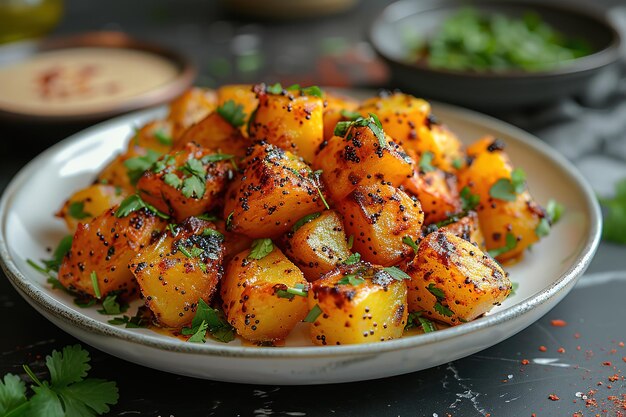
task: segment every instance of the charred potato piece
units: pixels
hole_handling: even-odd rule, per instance
[[[250,250],[244,251],[234,257],[228,265],[221,286],[221,293],[224,310],[230,323],[244,339],[257,342],[283,340],[291,331],[307,314],[307,297],[291,294],[286,291],[291,288],[301,288],[305,293],[308,288],[308,284],[300,270],[275,246],[272,251],[260,259],[253,259]]]
[[[485,240],[480,227],[478,216],[475,211],[469,211],[467,215],[449,224],[439,228],[440,231],[452,233],[456,236],[468,241],[476,246],[484,252],[486,251]]]
[[[453,214],[461,211],[461,202],[459,196],[455,177],[438,169],[429,172],[416,171],[413,176],[403,183],[404,188],[407,193],[416,197],[420,201],[424,215],[424,220],[425,224],[429,224],[439,222],[445,220]]]
[[[511,290],[511,282],[498,263],[471,243],[446,231],[438,231],[430,234],[423,239],[414,260],[405,271],[411,276],[408,292],[409,311],[424,311],[427,317],[454,325],[473,320],[505,300]]]
[[[174,142],[173,135],[173,127],[171,122],[164,120],[156,120],[148,123],[136,131],[134,136],[131,139],[128,145],[128,152],[133,152],[135,147],[139,147],[146,150],[150,149],[159,154],[163,154],[167,152],[171,149]]]
[[[186,91],[171,103],[167,120],[172,123],[172,134],[174,139],[178,138],[187,128],[198,122],[214,111],[217,105],[217,96],[214,90],[195,87]]]
[[[324,102],[325,105],[323,113],[324,135],[324,139],[328,140],[334,136],[334,130],[338,122],[348,120],[341,112],[347,112],[354,113],[360,104],[357,101],[350,98],[326,92]]]
[[[119,204],[125,197],[121,189],[114,186],[96,183],[75,193],[68,199],[60,210],[56,215],[64,220],[69,230],[74,233],[79,223],[85,223],[100,215],[112,206]]]
[[[385,146],[381,149],[381,143],[371,128],[366,126],[352,126],[346,133],[345,137],[335,136],[328,140],[315,159],[314,168],[322,170],[322,178],[325,184],[329,186],[328,190],[334,201],[339,201],[351,192],[359,185],[365,185],[384,181],[397,187],[413,175],[413,162],[399,145],[395,144],[388,136],[384,137]]]
[[[175,149],[184,149],[188,143],[193,142],[204,148],[212,150],[218,153],[234,155],[240,158],[244,156],[249,145],[249,141],[242,135],[240,130],[232,125],[227,121],[218,113],[214,112],[209,115],[185,131],[176,142]]]
[[[407,280],[396,280],[381,267],[368,265],[366,262],[353,265],[344,265],[340,266],[312,284],[308,294],[309,309],[314,310],[317,306],[321,311],[310,327],[311,340],[318,345],[357,344],[389,340],[401,337],[407,322]]]
[[[360,186],[337,204],[338,211],[343,215],[346,234],[354,236],[353,250],[360,253],[362,258],[370,262],[386,266],[394,265],[413,253],[414,249],[403,240],[410,239],[414,242],[420,238],[424,215],[419,202],[415,199],[410,198],[406,193],[387,184],[372,184],[365,186]]]
[[[316,152],[324,137],[323,116],[324,106],[322,98],[311,95],[302,94],[296,90],[291,91],[284,90],[279,94],[273,94],[268,92],[264,84],[255,87],[259,103],[249,123],[249,135],[252,140],[259,141],[264,141],[301,156],[306,162],[312,162]]]
[[[413,148],[412,144],[418,141],[418,129],[422,126],[428,123],[428,119],[431,112],[430,104],[426,101],[407,94],[397,92],[372,98],[363,102],[358,110],[363,116],[367,116],[369,113],[376,114],[379,118],[386,133],[397,143],[408,148]]]
[[[234,256],[247,249],[251,246],[253,239],[241,234],[230,231],[226,226],[226,221],[219,219],[214,221],[217,230],[224,235],[224,239],[223,243],[224,247],[224,264],[227,264]]]
[[[240,85],[226,85],[217,89],[217,96],[218,106],[222,106],[232,100],[237,105],[241,105],[245,116],[243,125],[240,128],[241,133],[244,137],[248,136],[247,126],[250,118],[258,106],[258,101],[256,94],[253,90],[253,85],[247,84],[242,84]]]
[[[515,190],[514,194],[509,193],[511,200],[506,200],[491,196],[492,189],[497,183],[508,182],[512,185],[514,172],[512,164],[504,151],[504,142],[490,137],[486,137],[472,145],[468,150],[470,164],[459,173],[459,185],[460,189],[467,187],[472,194],[479,196],[479,203],[476,208],[487,249],[500,252],[509,249],[495,256],[502,262],[520,257],[527,247],[538,241],[537,228],[545,214],[543,209],[535,203],[527,189],[524,179],[518,179],[521,185],[519,190]]]
[[[215,291],[222,274],[221,263],[224,251],[223,235],[216,230],[213,223],[194,217],[190,217],[178,226],[169,228],[160,235],[157,240],[144,248],[130,261],[129,267],[136,279],[147,305],[161,325],[173,328],[181,328],[193,319],[199,298],[209,303]]]
[[[318,177],[308,166],[293,155],[272,145],[260,144],[254,148],[241,177],[232,183],[227,193],[223,217],[228,220],[230,230],[253,238],[276,237],[283,235],[300,219],[306,215],[321,211],[324,207],[321,184]]]
[[[220,155],[199,146],[191,141],[180,151],[173,151],[157,161],[152,168],[144,173],[137,184],[138,191],[143,200],[161,211],[170,215],[177,221],[181,221],[188,217],[202,214],[209,211],[220,203],[220,199],[227,185],[228,178],[232,176],[232,163],[228,160],[222,160]]]
[[[70,251],[64,258],[58,273],[59,281],[67,288],[78,293],[96,297],[96,287],[91,280],[94,274],[101,298],[114,291],[119,292],[125,297],[130,297],[136,293],[137,286],[132,273],[128,268],[128,263],[135,254],[150,243],[154,236],[166,227],[165,221],[146,209],[142,209],[132,212],[124,217],[116,217],[117,205],[87,223],[80,223],[77,228]]]
[[[300,220],[293,229],[287,233],[285,239],[285,253],[300,269],[309,281],[314,281],[334,268],[337,264],[346,260],[351,255],[341,218],[335,211],[329,210],[320,213],[315,213]]]

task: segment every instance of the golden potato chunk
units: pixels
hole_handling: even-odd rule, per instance
[[[79,223],[86,223],[103,213],[111,207],[120,203],[125,197],[122,190],[113,186],[104,184],[96,183],[75,193],[68,199],[60,210],[56,215],[64,220],[70,232],[74,233]]]
[[[343,96],[326,92],[324,99],[324,110],[323,114],[324,134],[324,139],[327,140],[334,136],[334,130],[338,122],[348,120],[345,114],[354,113],[357,108],[358,108],[359,104],[356,100]]]
[[[217,105],[217,95],[213,90],[195,87],[186,91],[171,103],[167,121],[172,122],[172,135],[174,139],[178,138],[187,128],[198,122],[214,111]]]
[[[420,170],[415,172],[413,176],[403,183],[403,187],[407,193],[416,197],[420,201],[422,209],[424,212],[424,223],[429,224],[439,222],[445,220],[453,214],[461,211],[461,202],[459,196],[455,177],[440,170],[435,168],[434,170],[425,172]]]
[[[468,148],[469,164],[459,174],[459,188],[479,197],[479,202],[476,208],[487,249],[496,255],[497,259],[502,262],[521,257],[525,249],[540,239],[536,231],[545,215],[544,209],[535,203],[527,189],[523,171],[514,169],[504,150],[505,143],[492,137],[485,137]]]
[[[340,216],[334,210],[328,210],[321,213],[314,213],[303,218],[287,233],[284,241],[285,253],[300,269],[309,281],[314,281],[334,268],[337,264],[346,260],[351,254]]]
[[[145,247],[131,260],[129,267],[136,279],[147,305],[161,325],[174,328],[181,328],[193,319],[199,298],[209,303],[222,274],[221,263],[224,251],[223,235],[216,230],[214,223],[194,217],[190,217],[182,223],[163,232],[156,241]]]
[[[414,249],[404,241],[409,239],[414,242],[420,238],[424,215],[419,202],[415,199],[410,198],[406,193],[387,184],[372,184],[365,186],[359,186],[350,194],[337,204],[337,210],[343,215],[346,234],[354,236],[353,250],[360,253],[364,260],[385,266],[395,265],[404,258],[414,253]]]
[[[244,156],[250,143],[242,134],[238,127],[234,126],[226,120],[218,113],[214,112],[189,128],[177,139],[175,149],[179,150],[185,148],[189,142],[194,142],[204,148],[209,149],[217,153],[234,155],[240,158]]]
[[[146,150],[150,149],[159,154],[163,154],[169,151],[174,143],[173,134],[173,128],[172,123],[166,120],[156,120],[148,123],[136,131],[135,134],[128,143],[128,152],[133,152],[133,147],[139,147]]]
[[[224,155],[203,148],[192,142],[186,144],[184,149],[179,151],[175,150],[161,158],[154,164],[150,170],[144,172],[137,184],[138,191],[143,200],[152,205],[161,211],[170,215],[177,221],[181,221],[188,217],[202,214],[209,211],[218,205],[226,188],[228,179],[232,174],[233,165],[230,159],[223,159]]]
[[[231,231],[255,238],[280,236],[285,233],[300,219],[306,215],[323,210],[324,206],[323,191],[319,177],[303,162],[290,153],[269,144],[260,144],[255,146],[241,177],[232,182],[227,193],[223,216],[228,222]]]
[[[165,228],[165,221],[150,211],[144,208],[133,211],[124,216],[118,211],[118,206],[114,206],[88,223],[79,223],[73,239],[72,247],[63,260],[58,275],[59,280],[66,288],[79,293],[99,298],[103,298],[113,291],[120,292],[125,298],[136,294],[137,286],[132,273],[128,268],[129,261],[136,253],[151,242],[153,236]]]
[[[246,250],[235,256],[228,265],[221,286],[221,293],[224,310],[230,323],[244,339],[257,342],[283,340],[291,331],[308,313],[306,292],[309,286],[300,270],[276,247],[274,247],[269,239],[263,239],[255,242],[259,245],[266,245],[266,252],[256,252],[259,250],[254,244],[252,250]]]
[[[339,201],[351,192],[359,185],[365,185],[384,181],[397,187],[413,175],[413,162],[400,146],[396,144],[377,127],[376,119],[371,117],[354,122],[352,126],[346,129],[344,137],[334,136],[326,142],[316,157],[314,167],[322,170],[322,180],[328,187],[328,191],[334,201]]]
[[[401,337],[407,322],[407,280],[403,279],[401,271],[396,268],[384,268],[363,263],[351,265],[342,265],[312,284],[308,296],[308,301],[311,312],[306,318],[313,323],[310,327],[311,340],[318,345],[356,344],[383,341]]]
[[[323,98],[314,95],[305,93],[306,89],[300,90],[286,90],[278,87],[279,91],[273,91],[271,87],[260,84],[255,87],[259,103],[257,108],[250,120],[249,129],[250,138],[257,141],[264,141],[301,156],[306,162],[313,162],[317,149],[324,139],[323,114],[324,109]]]
[[[430,234],[422,240],[414,260],[406,269],[407,274],[411,276],[408,292],[409,311],[423,311],[427,317],[454,325],[473,320],[487,312],[506,299],[511,290],[511,283],[506,274],[495,260],[468,241],[444,231],[438,231]]]
[[[470,210],[467,215],[451,223],[439,228],[440,232],[449,232],[475,245],[484,252],[486,251],[485,240],[481,230],[479,220],[476,212]]]

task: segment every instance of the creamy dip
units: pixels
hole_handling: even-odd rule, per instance
[[[127,100],[151,91],[173,80],[179,72],[175,64],[158,55],[138,50],[109,48],[88,47],[56,50],[42,53],[20,62],[0,67],[0,108],[14,112],[41,115],[78,115],[110,110]]]

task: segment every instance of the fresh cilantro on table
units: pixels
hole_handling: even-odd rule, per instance
[[[34,394],[28,399],[26,385],[16,374],[6,374],[0,384],[0,415],[4,417],[92,417],[110,412],[109,406],[117,403],[119,398],[118,389],[115,382],[92,378],[87,378],[88,372],[91,368],[89,364],[90,358],[89,353],[79,345],[64,347],[61,352],[54,350],[51,355],[46,356],[45,364],[50,374],[50,380],[40,380],[27,364],[22,367],[34,384],[31,388]]]

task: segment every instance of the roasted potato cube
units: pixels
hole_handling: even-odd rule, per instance
[[[225,220],[218,219],[214,221],[217,230],[224,235],[224,239],[223,243],[224,247],[224,264],[227,264],[234,256],[247,249],[251,246],[253,239],[244,235],[233,232],[227,229]]]
[[[319,146],[324,139],[323,114],[324,108],[323,99],[312,95],[302,94],[297,90],[283,90],[278,95],[268,92],[265,84],[255,86],[259,104],[249,123],[249,137],[256,141],[264,141],[296,154],[308,162],[312,162]]]
[[[189,142],[194,142],[200,146],[218,153],[234,155],[240,158],[244,156],[250,143],[241,133],[240,129],[233,126],[215,111],[185,131],[176,142],[175,149],[184,149]]]
[[[506,299],[511,289],[511,283],[506,274],[496,261],[471,243],[446,231],[438,231],[430,234],[421,241],[415,258],[405,271],[411,276],[408,292],[409,311],[423,311],[429,318],[455,325],[475,319]]]
[[[374,97],[364,101],[357,111],[366,117],[369,113],[376,114],[379,118],[385,131],[394,141],[402,146],[411,146],[410,144],[418,140],[418,129],[422,126],[428,123],[428,118],[431,112],[430,104],[426,101],[407,94],[397,92],[390,94],[385,94],[378,97]]]
[[[407,322],[407,280],[394,278],[384,268],[363,263],[352,265],[344,265],[340,266],[312,284],[308,294],[309,309],[313,311],[318,307],[321,311],[310,327],[311,340],[318,345],[354,344],[383,341],[401,337]]]
[[[134,135],[129,142],[128,147],[128,152],[134,152],[134,147],[138,147],[146,150],[150,149],[159,154],[163,154],[169,152],[174,143],[173,134],[173,128],[172,123],[166,120],[156,120],[148,123],[136,131]]]
[[[152,205],[161,211],[170,215],[177,221],[181,221],[188,217],[202,214],[209,211],[220,203],[222,194],[226,189],[228,178],[232,176],[232,163],[228,160],[219,159],[224,155],[214,153],[190,141],[181,151],[175,150],[159,159],[152,168],[144,173],[137,184],[138,191],[143,200]]]
[[[64,220],[69,230],[74,233],[79,223],[86,223],[103,213],[111,207],[120,203],[125,197],[122,190],[113,186],[104,184],[96,183],[75,193],[68,199],[60,210],[56,215]]]
[[[287,289],[299,289],[305,293],[309,286],[301,272],[277,247],[273,247],[272,251],[259,259],[252,258],[250,250],[246,250],[235,256],[228,265],[221,286],[221,294],[223,302],[223,308],[231,325],[236,328],[238,334],[248,340],[257,342],[283,340],[291,331],[307,314],[307,297],[288,293]]]
[[[413,162],[399,145],[395,144],[387,135],[382,140],[386,145],[381,149],[381,141],[369,126],[353,126],[347,130],[345,137],[334,136],[327,141],[316,157],[314,167],[322,170],[322,178],[325,184],[329,186],[328,191],[334,201],[339,201],[351,192],[359,185],[365,185],[385,181],[397,187],[413,175]]]
[[[146,150],[138,146],[131,146],[132,149],[123,154],[117,155],[99,174],[96,180],[99,183],[116,187],[122,190],[126,194],[132,194],[136,192],[135,184],[138,177],[135,177],[135,170],[129,170],[127,165],[131,164],[135,161],[142,162],[143,158],[147,167],[150,160],[158,158],[158,154],[154,153],[148,154]]]
[[[478,216],[475,211],[469,211],[467,215],[449,224],[439,228],[440,231],[445,232],[449,232],[473,244],[483,251],[486,251],[485,240],[480,227]]]
[[[187,128],[198,122],[214,111],[217,105],[217,96],[214,90],[195,87],[186,91],[171,103],[167,120],[172,123],[172,134],[174,139],[178,138]]]
[[[328,210],[321,213],[316,213],[306,216],[297,223],[292,230],[287,233],[285,239],[285,253],[300,269],[309,281],[314,281],[331,270],[339,263],[344,261],[351,255],[341,218],[335,211]]]
[[[431,118],[431,122],[423,126],[420,126],[418,130],[418,140],[409,143],[405,145],[407,151],[416,161],[420,160],[426,152],[432,153],[432,165],[441,169],[447,172],[454,172],[464,165],[465,157],[462,148],[462,144],[455,134],[445,126],[440,124]]]
[[[511,163],[504,150],[504,142],[490,137],[486,137],[474,144],[468,149],[469,165],[459,172],[459,185],[460,189],[467,187],[472,194],[479,196],[479,203],[476,208],[487,250],[499,252],[496,258],[502,262],[520,257],[527,247],[539,240],[536,230],[545,214],[544,210],[534,201],[528,191],[521,171],[514,171]],[[503,193],[501,185],[506,187]]]
[[[224,252],[223,235],[216,230],[214,223],[193,217],[189,217],[182,223],[163,232],[156,241],[145,247],[131,260],[129,267],[136,279],[147,305],[161,325],[174,328],[180,328],[192,321],[199,298],[209,303],[223,272],[221,264]]]
[[[217,96],[218,106],[222,106],[226,103],[231,100],[237,105],[242,105],[245,116],[243,125],[240,128],[241,133],[246,137],[248,136],[247,126],[251,115],[254,113],[258,105],[258,100],[251,84],[242,84],[238,85],[225,85],[217,89]]]
[[[146,209],[136,210],[123,217],[116,217],[117,205],[87,223],[79,223],[69,252],[64,258],[58,273],[59,280],[67,289],[97,298],[96,286],[102,299],[114,291],[128,298],[136,293],[137,286],[132,273],[128,268],[129,261],[138,251],[149,244],[155,235],[165,228],[165,221]],[[94,285],[92,278],[96,280],[98,285]]]
[[[337,94],[333,94],[326,92],[324,100],[325,107],[323,113],[324,135],[324,139],[328,140],[334,136],[334,130],[339,121],[349,120],[341,112],[355,112],[359,105],[358,101]]]
[[[224,218],[228,220],[230,230],[254,238],[282,236],[300,219],[305,215],[320,211],[324,208],[324,201],[321,196],[323,191],[319,178],[307,165],[290,153],[269,144],[258,144],[253,150],[248,160],[242,176],[234,181],[227,192],[224,210]]]
[[[456,177],[446,173],[438,168],[428,172],[418,171],[414,172],[413,176],[403,183],[404,188],[407,193],[416,197],[420,201],[423,212],[425,225],[438,222],[445,220],[453,214],[461,211],[461,202],[458,193],[456,181]]]
[[[403,240],[410,239],[414,242],[420,238],[424,215],[419,202],[400,190],[384,183],[357,187],[353,192],[337,204],[337,210],[343,215],[346,234],[354,236],[353,250],[360,253],[362,258],[370,262],[386,266],[394,265],[413,253],[414,249]]]

